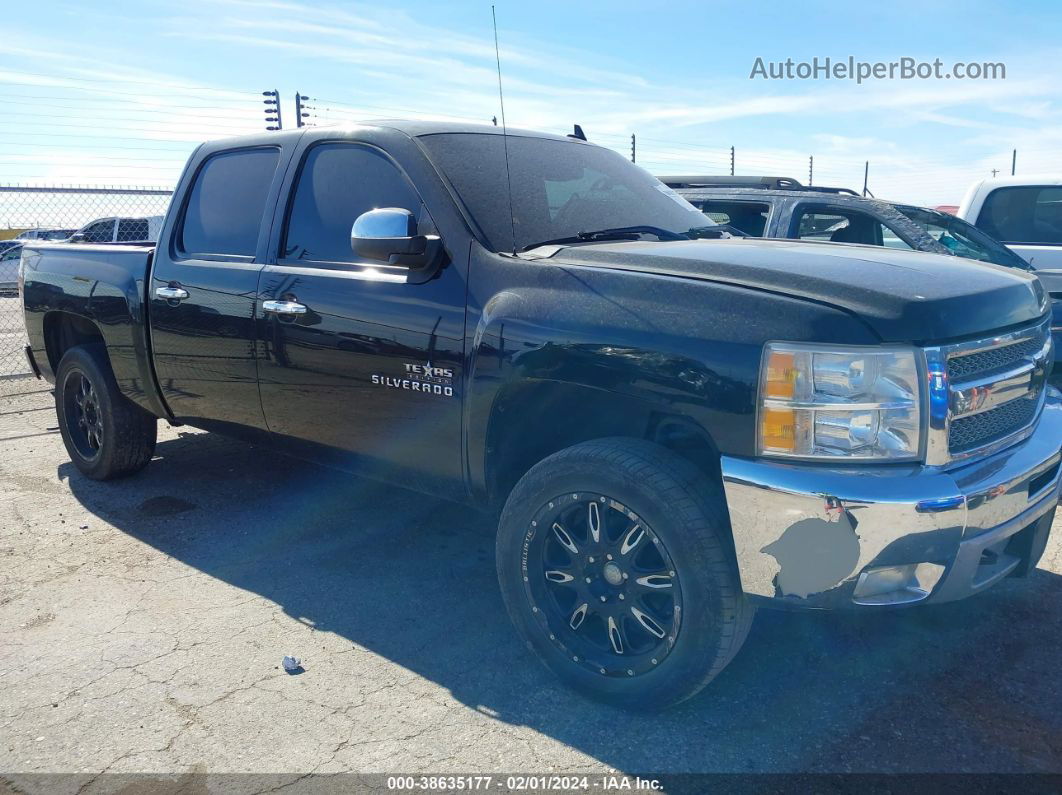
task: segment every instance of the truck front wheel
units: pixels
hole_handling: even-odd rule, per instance
[[[497,565],[502,594],[511,618],[528,646],[563,680],[591,697],[635,709],[662,709],[690,697],[711,681],[736,654],[749,631],[754,611],[742,593],[727,544],[728,520],[722,489],[683,458],[653,443],[616,437],[583,443],[554,454],[533,467],[517,484],[503,509],[497,542]]]
[[[108,480],[132,474],[146,466],[154,453],[157,429],[156,418],[124,397],[119,391],[104,348],[100,344],[73,347],[64,354],[57,370],[55,394],[56,408],[61,435],[72,462],[87,477],[98,480]]]

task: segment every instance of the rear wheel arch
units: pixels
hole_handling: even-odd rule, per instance
[[[43,334],[47,359],[52,373],[57,373],[60,362],[67,351],[78,346],[98,345],[104,346],[105,340],[100,328],[92,321],[80,315],[65,311],[58,310],[47,313],[43,320]],[[106,355],[105,346],[102,353]]]

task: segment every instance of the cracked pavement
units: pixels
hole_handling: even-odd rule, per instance
[[[495,582],[491,522],[473,510],[317,468],[210,434],[161,425],[157,459],[138,477],[105,485],[82,478],[65,458],[48,392],[0,397],[0,772],[71,772],[90,786],[100,773],[266,772],[298,776],[311,772],[789,772],[1062,772],[1062,701],[1056,664],[1062,659],[1062,524],[1059,520],[1041,567],[1029,580],[1011,580],[965,603],[874,614],[808,614],[761,611],[745,648],[727,670],[697,698],[661,715],[633,715],[588,702],[560,686],[521,645],[508,623]],[[280,665],[285,653],[301,657],[305,672],[289,676]]]

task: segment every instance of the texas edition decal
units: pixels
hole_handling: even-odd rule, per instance
[[[389,376],[381,374],[372,374],[371,379],[373,384],[395,389],[401,389],[449,397],[453,397],[453,374],[452,369],[432,366],[430,362],[425,365],[404,363],[405,375],[401,377]]]

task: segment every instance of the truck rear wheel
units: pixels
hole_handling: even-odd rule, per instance
[[[747,635],[755,611],[743,595],[727,543],[728,521],[722,489],[684,459],[657,445],[639,440],[616,438],[586,442],[554,454],[533,467],[517,484],[503,509],[497,541],[497,565],[502,594],[512,621],[530,648],[566,683],[599,700],[635,709],[663,709],[692,696],[714,678],[736,654]]]
[[[108,480],[133,474],[146,466],[154,453],[157,430],[157,418],[130,401],[120,393],[104,349],[100,344],[73,347],[64,354],[57,370],[55,398],[60,431],[71,461],[87,477],[98,480]]]

